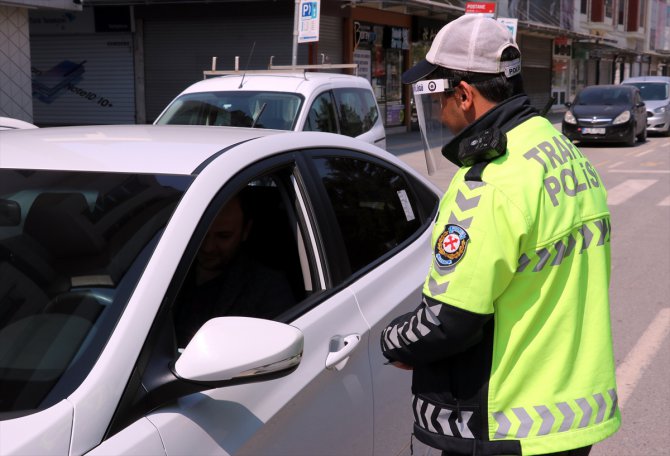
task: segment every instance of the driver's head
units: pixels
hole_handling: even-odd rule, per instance
[[[246,217],[240,195],[236,195],[224,205],[213,221],[201,245],[197,255],[197,265],[201,274],[212,276],[222,272],[240,250],[250,231],[252,222]]]
[[[447,24],[438,32],[425,59],[402,74],[402,83],[411,84],[426,80],[437,80],[444,81],[444,91],[440,93],[441,111],[441,121],[453,134],[457,134],[495,105],[523,91],[520,71],[521,65],[519,49],[507,27],[495,20],[478,14],[466,14]]]

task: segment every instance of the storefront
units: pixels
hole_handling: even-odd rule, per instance
[[[345,23],[345,49],[350,49],[351,62],[359,65],[358,74],[369,79],[375,92],[385,126],[389,128],[406,126],[408,121],[410,93],[408,89],[401,84],[401,74],[408,66],[410,43],[411,16],[365,8],[354,8]]]
[[[84,8],[81,13],[73,14],[66,12],[39,10],[30,11],[30,50],[32,69],[33,108],[34,122],[42,126],[50,126],[80,124],[113,124],[136,123],[135,101],[133,37],[132,32],[132,18],[128,6],[118,7]]]

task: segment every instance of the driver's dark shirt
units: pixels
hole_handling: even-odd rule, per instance
[[[246,254],[240,253],[233,260],[222,274],[196,287],[193,270],[187,277],[178,299],[175,324],[177,335],[178,347],[184,347],[203,324],[209,319],[222,316],[243,316],[272,319],[295,304],[295,299],[287,280],[282,273],[264,266]]]

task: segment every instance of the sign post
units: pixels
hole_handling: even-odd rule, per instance
[[[319,42],[320,0],[295,0],[293,53],[292,56],[292,65],[297,65],[297,44],[302,43]]]

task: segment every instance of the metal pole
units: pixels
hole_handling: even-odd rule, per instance
[[[297,56],[298,42],[299,28],[300,0],[295,0],[294,23],[293,35],[292,56],[292,64],[294,67],[297,63]]]

